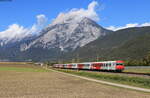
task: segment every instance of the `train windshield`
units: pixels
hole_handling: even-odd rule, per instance
[[[115,65],[123,65],[123,63],[118,63]]]

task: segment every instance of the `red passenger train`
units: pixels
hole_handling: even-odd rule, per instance
[[[95,62],[91,62],[77,63],[63,64],[54,64],[53,67],[56,68],[72,69],[81,69],[94,70],[98,70],[113,71],[120,71],[121,73],[122,69],[123,71],[125,67],[124,66],[124,61],[119,60],[117,61],[107,61]]]

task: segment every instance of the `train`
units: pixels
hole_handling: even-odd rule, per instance
[[[53,67],[56,68],[68,69],[72,69],[87,70],[93,70],[108,71],[112,71],[121,72],[125,69],[124,62],[125,61],[119,60],[115,61],[108,61],[94,62],[90,62],[76,63],[62,64],[54,64]]]

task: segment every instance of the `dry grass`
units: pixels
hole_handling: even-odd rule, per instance
[[[33,63],[29,62],[0,62],[0,67],[9,67],[22,68],[36,68],[41,66],[38,65],[34,65]]]
[[[0,98],[150,98],[150,94],[142,92],[134,91],[127,89],[120,88],[104,85],[98,83],[92,82],[85,80],[69,76],[65,76],[61,74],[53,72],[36,72],[8,71],[4,70],[6,71],[0,71]]]
[[[13,64],[18,64],[16,65],[20,64],[24,64],[33,63],[31,62],[0,62],[0,66],[2,64],[10,64],[8,65]]]

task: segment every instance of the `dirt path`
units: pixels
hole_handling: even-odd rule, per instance
[[[25,72],[5,71],[0,71],[0,98],[150,98],[150,94],[142,92],[134,91],[127,89],[119,88],[105,85],[94,82],[89,81],[71,76],[66,75],[55,72]]]

